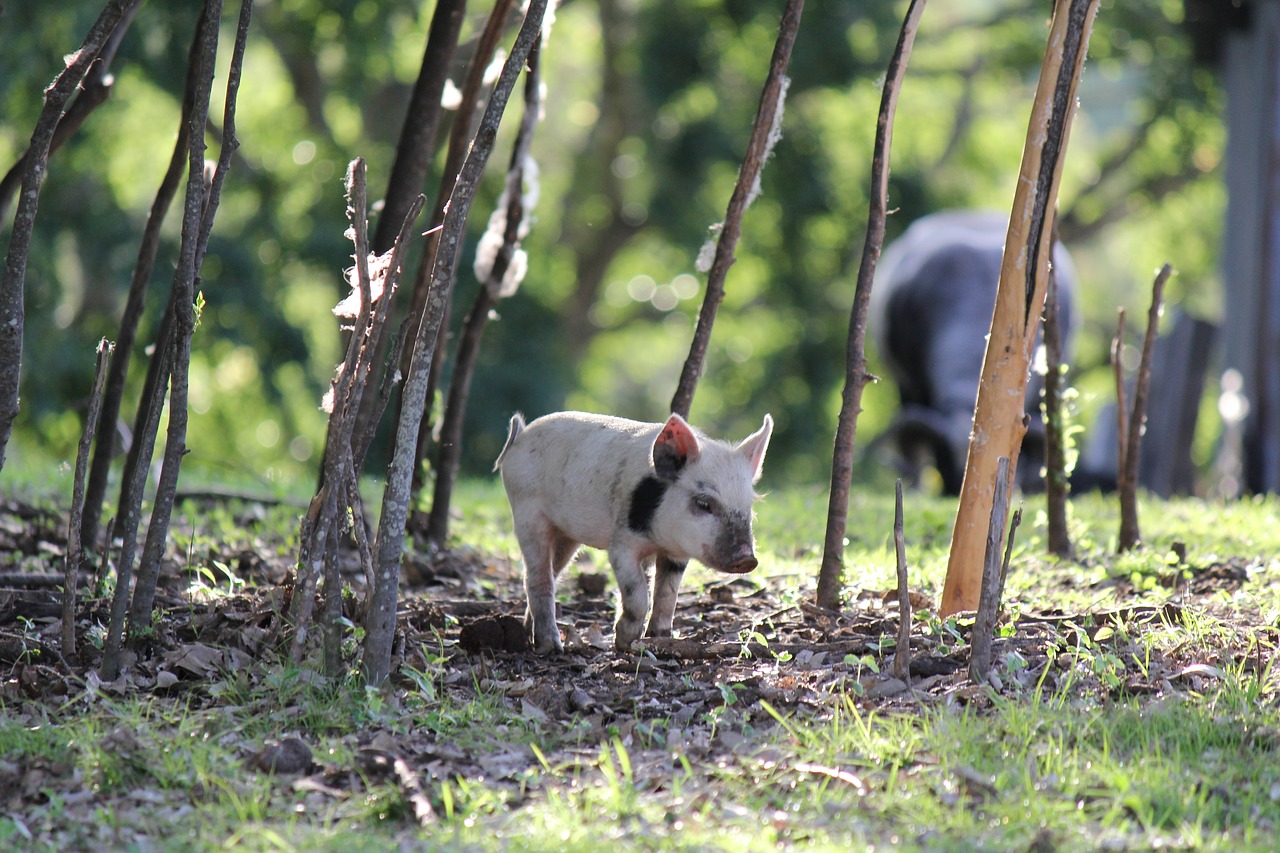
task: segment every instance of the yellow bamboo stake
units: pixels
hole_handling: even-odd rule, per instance
[[[1008,228],[990,334],[984,360],[966,466],[954,528],[941,609],[943,616],[978,607],[987,536],[995,497],[995,483],[999,457],[1007,456],[1014,471],[1025,428],[1024,400],[1032,354],[1044,302],[1056,199],[1076,96],[1098,0],[1057,0],[1034,102]],[[1003,531],[1005,518],[998,519]]]

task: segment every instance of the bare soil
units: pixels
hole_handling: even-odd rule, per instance
[[[645,641],[643,651],[621,655],[612,648],[612,581],[589,554],[565,573],[559,622],[566,641],[564,654],[544,658],[529,652],[520,625],[524,602],[518,565],[481,554],[460,551],[407,557],[389,703],[397,707],[423,688],[411,672],[428,673],[438,699],[466,703],[482,692],[531,723],[574,729],[577,743],[597,745],[615,736],[632,745],[638,783],[669,773],[672,752],[732,765],[741,746],[769,723],[758,709],[762,699],[783,715],[820,717],[850,694],[864,707],[907,712],[930,703],[960,703],[983,708],[1000,692],[1027,695],[1039,684],[1051,693],[1064,673],[1061,652],[1084,644],[1115,651],[1118,661],[1130,660],[1125,648],[1151,627],[1180,620],[1187,609],[1210,613],[1227,628],[1217,659],[1205,660],[1203,650],[1156,652],[1142,669],[1130,666],[1089,677],[1075,671],[1076,689],[1106,696],[1158,697],[1203,690],[1232,665],[1262,671],[1280,636],[1256,614],[1227,611],[1219,602],[1247,579],[1250,566],[1243,561],[1184,567],[1168,578],[1163,604],[1117,585],[1108,599],[1120,605],[1092,613],[1014,611],[994,644],[995,678],[987,685],[968,678],[968,619],[955,622],[955,634],[926,619],[913,624],[908,679],[894,676],[898,607],[893,590],[864,590],[839,613],[819,610],[782,577],[761,583],[748,576],[691,585],[681,593],[674,639]],[[59,649],[64,516],[8,500],[0,506],[0,553],[15,570],[0,572],[0,705],[12,717],[33,721],[89,690],[112,696],[144,691],[200,710],[228,702],[223,686],[230,671],[252,679],[280,669],[279,615],[290,593],[291,559],[286,548],[209,549],[199,563],[228,566],[246,585],[233,595],[194,591],[184,555],[173,555],[162,572],[157,629],[146,644],[132,650],[123,677],[106,685],[96,675],[109,600],[88,599],[78,608],[78,654],[64,658]],[[540,760],[528,747],[496,734],[485,748],[464,748],[423,728],[395,733],[363,731],[351,736],[357,764],[336,764],[316,755],[325,732],[306,730],[295,708],[262,708],[279,719],[278,737],[240,744],[247,772],[291,774],[315,798],[350,796],[380,779],[399,785],[417,820],[427,821],[439,806],[429,780],[484,777],[520,798],[521,780]],[[0,803],[16,814],[61,787],[74,810],[82,783],[70,767],[17,755],[0,756]],[[929,613],[934,602],[913,594],[913,609]],[[353,557],[345,575],[358,589],[361,579]],[[216,590],[223,578],[204,578]]]

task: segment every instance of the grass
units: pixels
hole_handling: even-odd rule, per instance
[[[1185,542],[1188,565],[1235,561],[1249,569],[1245,582],[1147,622],[1057,627],[1044,668],[1034,672],[1015,651],[996,665],[1007,691],[971,686],[960,675],[941,701],[883,703],[829,684],[814,707],[784,713],[765,700],[745,700],[726,682],[711,710],[687,721],[660,714],[593,724],[586,714],[541,718],[524,711],[509,682],[483,672],[459,686],[444,648],[423,648],[405,689],[386,694],[264,661],[215,678],[201,690],[119,696],[92,688],[53,702],[29,702],[10,689],[0,697],[0,796],[24,807],[0,813],[0,847],[7,849],[313,850],[771,850],[775,849],[1066,850],[1131,849],[1270,850],[1280,822],[1280,710],[1274,669],[1280,540],[1275,498],[1221,506],[1192,501],[1143,501],[1141,518],[1149,546],[1123,559],[1112,554],[1115,524],[1110,499],[1084,495],[1071,506],[1079,561],[1045,558],[1041,505],[1028,499],[1007,592],[1010,610],[1104,612],[1118,605],[1161,604],[1180,597],[1164,583],[1181,569],[1169,558],[1173,542]],[[757,508],[762,567],[756,581],[780,587],[783,602],[811,599],[827,507],[823,489],[777,489]],[[892,496],[854,491],[846,556],[848,594],[893,588]],[[937,599],[944,579],[953,504],[945,500],[910,494],[905,515],[913,587]],[[244,768],[244,759],[268,739],[303,732],[321,763],[364,777],[323,792]],[[456,539],[481,554],[516,557],[499,486],[486,479],[461,485]],[[191,551],[288,546],[292,516],[287,511],[245,524],[239,515],[216,515],[189,530]],[[436,812],[434,824],[419,830],[402,786],[360,764],[363,749],[379,734],[408,745]],[[918,615],[922,629],[960,649],[964,633],[928,612]],[[478,760],[481,771],[459,774],[430,750]],[[1134,695],[1120,688],[1138,677],[1179,687]],[[785,661],[760,662],[784,672]]]

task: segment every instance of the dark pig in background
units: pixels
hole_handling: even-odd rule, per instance
[[[980,211],[945,211],[918,219],[886,249],[878,266],[871,307],[872,331],[883,359],[900,392],[901,409],[885,434],[875,441],[895,445],[907,475],[915,480],[928,463],[937,467],[946,494],[960,494],[973,415],[998,284],[1008,217],[1000,213]],[[1040,397],[1043,381],[1043,347],[1038,344],[1026,397],[1026,409],[1031,418],[1018,463],[1018,485],[1026,492],[1041,488],[1044,452]],[[1070,352],[1075,310],[1076,275],[1067,249],[1056,244],[1053,257],[1065,360]]]
[[[615,627],[615,647],[624,652],[640,637],[648,614],[647,636],[670,636],[680,582],[689,559],[696,559],[711,568],[730,573],[747,573],[757,566],[751,526],[755,491],[774,423],[767,413],[759,430],[736,445],[706,437],[675,413],[664,423],[647,423],[578,412],[548,414],[526,425],[519,413],[511,419],[509,436],[494,468],[500,469],[524,563],[527,604],[525,622],[535,652],[543,654],[564,648],[555,617],[555,580],[582,545],[606,549],[619,587],[620,610]]]

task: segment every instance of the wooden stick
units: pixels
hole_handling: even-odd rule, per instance
[[[535,40],[539,38],[548,0],[531,0],[523,23],[488,102],[471,147],[461,169],[446,212],[421,325],[416,329],[410,370],[401,391],[401,410],[383,494],[382,510],[375,547],[375,584],[370,596],[362,660],[363,672],[367,686],[381,686],[390,675],[400,575],[411,494],[412,473],[426,402],[427,386],[449,289],[454,278],[464,230],[480,178],[494,146],[501,118],[512,90]]]
[[[1171,266],[1166,262],[1158,273],[1153,284],[1153,292],[1135,385],[1131,412],[1128,418],[1128,432],[1120,434],[1119,441],[1124,442],[1122,457],[1123,470],[1119,476],[1120,524],[1118,551],[1132,550],[1140,541],[1137,501],[1137,492],[1142,434],[1145,422],[1151,370],[1151,363],[1163,302],[1164,288],[1172,272]]]
[[[905,553],[904,529],[903,494],[902,479],[897,479],[895,490],[895,510],[894,537],[897,562],[897,577],[898,585],[897,594],[899,605],[899,622],[897,640],[897,647],[894,660],[894,673],[896,677],[909,684],[910,680],[910,660],[911,656],[910,643],[911,609]]]
[[[924,6],[924,0],[912,0],[904,19],[897,44],[886,73],[873,148],[867,226],[851,314],[846,349],[845,381],[834,443],[828,510],[823,554],[816,591],[816,605],[834,611],[840,606],[839,595],[843,583],[844,565],[843,552],[847,527],[848,504],[853,464],[853,450],[863,391],[866,384],[876,378],[868,371],[865,353],[866,326],[875,271],[883,244],[888,201],[889,157],[897,99]]]
[[[717,309],[724,296],[727,271],[735,261],[734,251],[738,242],[743,215],[759,190],[760,174],[773,146],[779,137],[782,110],[789,81],[786,74],[804,6],[804,0],[786,0],[779,31],[750,139],[717,241],[704,296],[690,348],[671,402],[671,411],[687,418],[698,381],[703,371]]]
[[[998,458],[1005,455],[1014,471],[1024,432],[1024,400],[1031,354],[1036,340],[1047,281],[1052,222],[1069,131],[1097,0],[1057,0],[1028,130],[1007,233],[996,298],[979,387],[963,485],[954,526],[940,613],[944,616],[976,608],[981,594],[984,538],[991,510],[999,497],[1007,508],[1008,497],[992,493]]]
[[[92,441],[97,429],[97,422],[100,414],[109,358],[114,346],[104,338],[100,342],[97,349],[95,373],[85,425],[79,443],[73,485],[73,496],[68,531],[68,544],[65,560],[63,594],[62,651],[65,656],[75,655],[75,615],[77,592],[77,574],[83,557],[83,543],[81,539],[81,528],[84,505],[86,470]]]
[[[1003,599],[1003,594],[1011,558],[1016,532],[1021,523],[1022,517],[1022,509],[1020,508],[1013,513],[1007,537],[1003,561],[1001,566],[996,594],[997,606],[997,614],[999,604]]]
[[[1128,405],[1124,385],[1123,353],[1126,323],[1126,310],[1122,307],[1118,309],[1116,336],[1112,340],[1111,355],[1116,391],[1117,447],[1117,490],[1122,491],[1124,487],[1123,478],[1127,470],[1126,458],[1128,427]]]
[[[986,553],[983,568],[980,600],[971,640],[970,679],[977,683],[985,682],[990,670],[991,647],[994,639],[994,629],[1000,603],[1001,574],[1000,545],[1004,538],[1004,521],[1007,515],[1008,493],[1009,461],[1007,457],[1001,457],[998,461],[995,494],[986,541]]]
[[[1071,558],[1074,551],[1067,523],[1067,500],[1070,493],[1070,485],[1066,462],[1065,406],[1063,402],[1063,387],[1065,380],[1056,269],[1050,266],[1044,315],[1044,330],[1043,337],[1046,355],[1046,370],[1043,389],[1045,444],[1045,480],[1048,548],[1051,554],[1064,558]]]

